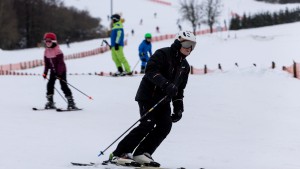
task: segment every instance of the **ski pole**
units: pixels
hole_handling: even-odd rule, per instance
[[[111,45],[106,41],[108,40],[103,39],[101,45],[102,47],[104,42],[107,46],[109,46],[110,50],[111,49]]]
[[[68,102],[67,101],[58,90],[58,89],[54,87],[54,88],[56,91],[67,104]]]
[[[79,92],[86,96],[90,99],[92,100],[94,99],[90,96],[89,96],[83,92],[72,85],[66,81],[56,76],[56,78],[60,80],[61,81],[62,81],[75,89]]]
[[[168,97],[166,96],[164,97],[159,101],[151,108],[138,120],[132,125],[124,132],[115,140],[105,149],[102,151],[99,152],[101,153],[97,156],[100,157],[100,156],[105,154],[103,153],[108,149],[116,142],[126,133],[140,121],[145,118],[148,114],[154,110],[154,108],[155,108],[163,101]]]
[[[62,95],[56,87],[54,86],[55,91],[60,95],[63,100],[67,103],[67,101]],[[45,76],[44,75],[45,79],[47,79],[49,82],[49,79]]]
[[[136,67],[140,61],[140,58],[136,63],[132,70],[132,74],[133,74]]]

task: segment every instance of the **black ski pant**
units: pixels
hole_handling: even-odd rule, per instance
[[[151,156],[157,148],[162,142],[170,132],[172,127],[171,112],[170,104],[169,103],[165,104],[160,104],[144,118],[141,120],[139,125],[133,129],[125,136],[123,140],[120,141],[116,149],[113,153],[116,156],[120,156],[124,153],[133,153],[134,156],[143,154],[144,153],[149,153]],[[138,102],[140,110],[140,115],[143,116],[149,109],[155,105],[155,103],[143,102]]]
[[[54,93],[54,88],[56,79],[57,81],[56,74],[52,72],[50,74],[49,82],[48,80],[47,87],[47,93],[45,94],[49,95],[53,95]],[[64,73],[59,77],[63,80],[59,80],[60,82],[61,88],[66,97],[68,96],[72,96],[72,93],[68,86],[64,81],[68,81],[66,79],[66,72]]]

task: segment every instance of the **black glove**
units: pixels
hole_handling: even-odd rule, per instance
[[[119,44],[117,42],[115,45],[115,50],[119,50]]]
[[[147,62],[146,57],[141,57],[141,61],[144,62],[146,62],[146,60]]]
[[[45,71],[42,76],[43,76],[44,79],[47,79],[47,73]]]
[[[173,102],[173,114],[171,115],[172,121],[173,123],[174,121],[174,123],[179,121],[182,117],[182,114],[184,110],[183,103],[183,101],[181,100],[176,100],[174,101]]]
[[[171,98],[175,96],[176,94],[177,96],[178,89],[175,84],[171,83],[169,83],[167,82],[165,89],[165,91],[169,98]]]
[[[175,123],[179,121],[182,117],[182,112],[180,111],[176,113],[173,113],[171,116],[171,118],[173,123]]]

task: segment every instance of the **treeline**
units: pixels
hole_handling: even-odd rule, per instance
[[[286,10],[281,10],[278,12],[269,13],[271,12],[265,12],[253,15],[248,15],[244,14],[243,16],[239,16],[237,15],[232,18],[230,24],[230,30],[235,30],[251,28],[255,28],[259,27],[275,25],[289,23],[300,21],[300,8],[292,9],[294,10],[288,10],[286,7]]]
[[[300,3],[300,0],[255,0],[257,1],[261,1],[269,3],[283,4],[292,3]]]
[[[72,41],[79,41],[107,36],[103,27],[100,23],[100,18],[95,18],[91,17],[88,11],[80,11],[74,8],[65,7],[61,0],[0,0],[0,49],[11,49],[35,47],[40,43],[45,32],[56,32],[59,43],[63,43],[68,37]]]

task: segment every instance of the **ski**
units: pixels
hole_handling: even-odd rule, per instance
[[[144,76],[144,74],[136,73],[124,74],[120,75],[122,74],[110,73],[112,72],[108,73],[106,72],[102,72],[96,75],[99,75],[97,76],[110,77],[131,77],[140,76]]]
[[[79,163],[71,162],[72,165],[77,166],[93,166],[96,164],[91,162],[89,163]]]
[[[185,169],[184,167],[174,168],[155,167],[153,166],[145,166],[143,165],[138,167],[138,166],[127,165],[129,166],[122,165],[119,165],[112,163],[108,160],[104,161],[103,160],[102,165],[105,165],[106,165],[105,169],[127,169],[125,168],[132,169]],[[102,164],[97,163],[89,162],[91,163],[83,163],[71,162],[72,165],[77,166],[96,166],[100,165]],[[201,168],[199,169],[203,169],[205,168]]]
[[[108,165],[117,166],[130,167],[135,168],[133,167],[140,168],[141,166],[142,165],[134,161],[130,163],[126,163],[126,165],[121,165],[114,163],[113,164],[110,160],[106,160],[102,162],[102,165]]]
[[[130,164],[124,165],[120,165],[113,163],[112,163],[108,160],[102,162],[102,165],[106,165],[107,166],[106,169],[124,169],[128,168],[139,169],[171,169],[169,168],[165,168],[157,166],[142,165],[138,164],[140,163],[134,162]],[[186,169],[181,167],[179,168],[175,168],[178,169]],[[157,163],[153,163],[152,165],[157,165]]]
[[[50,109],[43,108],[39,108],[33,107],[32,110],[37,111],[51,110],[56,110],[56,108]]]
[[[84,110],[79,108],[77,109],[67,109],[57,108],[56,111],[59,112],[71,111],[75,111]]]

